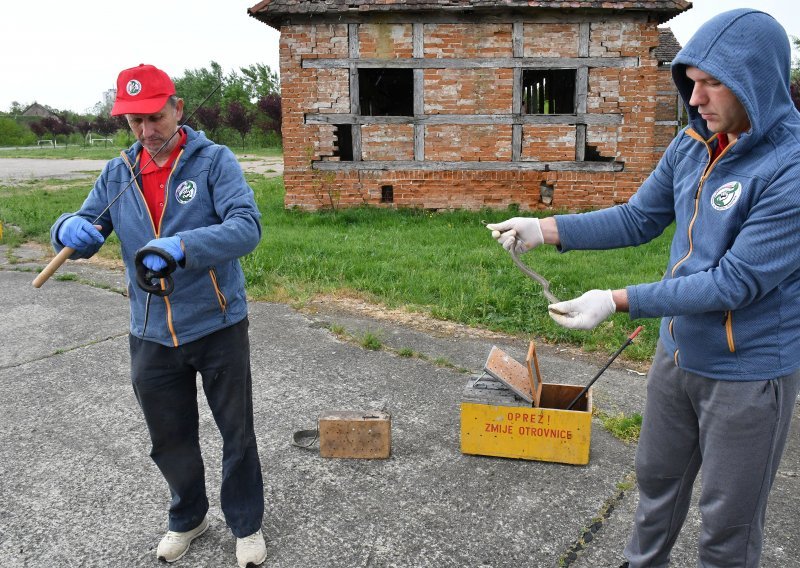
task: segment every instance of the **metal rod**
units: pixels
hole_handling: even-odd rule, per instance
[[[203,100],[179,126],[172,134],[159,148],[142,167],[138,168],[140,172],[144,171],[154,159],[166,146],[179,131],[184,126],[189,122],[194,115],[205,103],[220,87],[222,83],[219,83]],[[95,219],[92,224],[96,224],[97,222],[125,192],[132,185],[135,180],[135,176],[133,176],[131,180],[98,215]]]
[[[32,285],[36,288],[40,288],[66,261],[76,250],[69,247],[64,247],[60,253],[51,260],[48,264],[37,276],[33,281]],[[179,126],[172,134],[139,170],[143,171],[166,146],[183,126],[185,126],[194,115],[205,103],[220,87],[220,82],[203,100],[194,110]],[[94,226],[99,220],[124,193],[129,189],[136,179],[135,174],[128,183],[97,216],[92,223]]]
[[[593,384],[605,371],[621,352],[632,343],[633,339],[642,331],[643,326],[639,326],[627,339],[623,345],[614,353],[604,366],[592,379],[588,384],[574,399],[566,408],[566,410],[571,410],[574,406],[588,391]]]

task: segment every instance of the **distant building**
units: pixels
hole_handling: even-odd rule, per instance
[[[652,53],[658,62],[658,78],[656,96],[655,129],[653,140],[654,159],[657,161],[680,129],[680,122],[683,115],[683,105],[672,79],[671,64],[681,47],[670,28],[659,28],[659,44]]]
[[[522,210],[596,208],[626,202],[651,172],[676,130],[677,97],[668,66],[679,46],[670,30],[657,27],[692,6],[688,0],[316,0],[262,0],[248,10],[251,16],[280,31],[280,68],[283,122],[285,206],[309,209],[366,204],[434,209],[504,208],[516,203]]]
[[[57,115],[35,101],[34,103],[28,106],[21,114],[21,116],[32,117],[50,117],[57,118]]]

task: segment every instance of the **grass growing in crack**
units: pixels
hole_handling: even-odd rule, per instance
[[[343,337],[347,335],[346,329],[342,326],[337,324],[331,324],[328,328],[333,334],[339,337]]]
[[[601,421],[606,429],[613,435],[624,442],[633,443],[638,441],[642,423],[642,415],[637,413],[627,416],[622,413],[612,415],[596,410],[595,414]]]
[[[367,349],[376,351],[381,349],[383,345],[381,340],[379,336],[367,330],[361,338],[359,343],[363,347]]]
[[[417,354],[412,349],[408,348],[402,348],[397,351],[398,356],[403,357],[410,358],[415,356]]]
[[[78,276],[76,274],[70,273],[63,273],[55,276],[55,279],[59,281],[76,281],[78,280]]]
[[[625,492],[632,488],[635,484],[635,473],[629,473],[622,481],[617,484],[617,493],[606,500],[587,526],[583,530],[575,542],[561,555],[557,561],[557,565],[563,567],[568,567],[579,558],[580,555],[595,538],[595,536],[602,528],[624,496]]]

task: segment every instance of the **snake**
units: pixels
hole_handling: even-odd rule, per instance
[[[541,285],[544,297],[552,304],[559,303],[560,301],[550,290],[550,282],[541,275],[528,267],[521,261],[520,261],[516,252],[516,242],[518,239],[514,236],[515,243],[509,248],[509,252],[512,259],[516,266],[526,275]]]

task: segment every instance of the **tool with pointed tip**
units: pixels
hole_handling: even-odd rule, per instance
[[[68,247],[64,247],[35,278],[32,283],[33,287],[39,288],[75,253],[75,249]],[[169,143],[172,139],[191,119],[194,115],[205,103],[220,87],[221,83],[213,89],[184,121],[179,126],[140,169],[139,172],[144,171],[154,159]],[[129,189],[136,179],[134,175],[130,181],[109,203],[97,216],[91,224],[96,225],[100,219],[125,192]]]
[[[642,331],[643,326],[638,326],[633,333],[631,333],[625,342],[611,357],[604,366],[592,379],[588,384],[574,399],[566,408],[566,410],[571,410],[578,401],[587,393],[589,389],[594,383],[605,371],[621,352],[632,343],[633,339]]]

